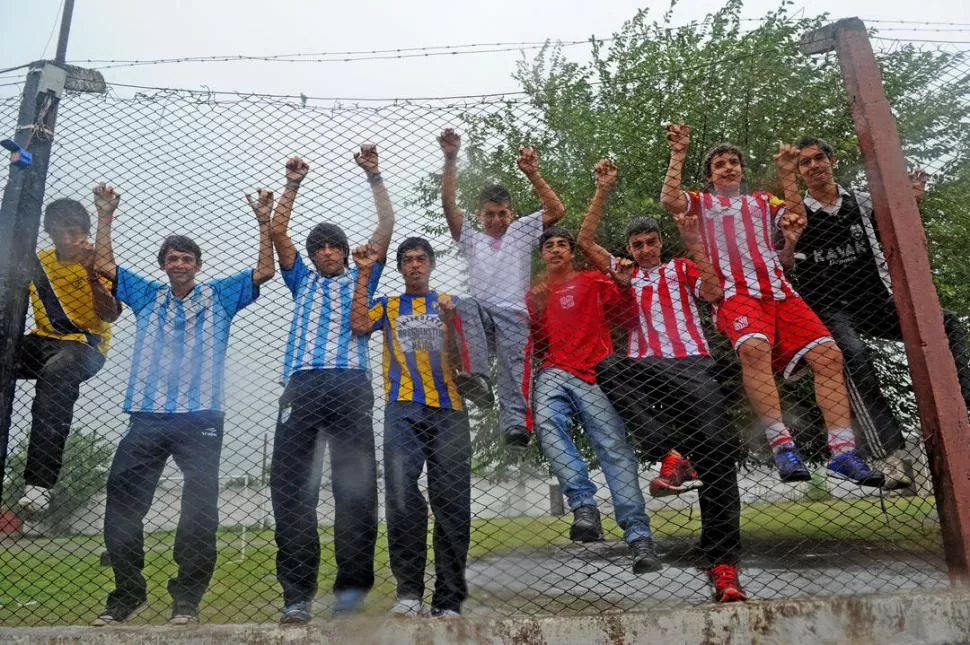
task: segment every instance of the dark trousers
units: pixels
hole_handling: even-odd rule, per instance
[[[329,443],[335,512],[334,539],[337,570],[333,591],[348,589],[370,590],[374,582],[374,554],[377,536],[378,513],[374,433],[372,423],[373,393],[367,373],[362,370],[330,369],[297,372],[289,382],[281,399],[271,464],[271,493],[276,525],[277,577],[283,589],[284,604],[312,600],[316,594],[320,557],[317,510],[323,453]]]
[[[863,310],[820,308],[816,311],[828,328],[843,354],[844,368],[854,423],[863,450],[875,458],[881,458],[906,445],[904,434],[881,389],[871,355],[861,336],[867,336],[901,342],[902,334],[896,308],[891,298],[881,303],[874,303]],[[944,310],[944,325],[951,351],[953,355],[964,400],[970,409],[970,355],[967,350],[967,331],[956,314]]]
[[[653,460],[657,460],[673,447],[690,458],[703,485],[699,491],[702,526],[701,546],[711,564],[736,564],[740,554],[740,498],[737,479],[738,442],[727,419],[725,403],[714,375],[715,363],[710,357],[662,358],[649,357],[640,360],[612,354],[598,365],[597,381],[627,425],[628,432]]]
[[[431,607],[458,611],[467,595],[465,570],[470,539],[470,487],[471,465],[470,427],[466,412],[435,408],[412,402],[390,402],[385,410],[384,460],[388,541],[391,569],[397,581],[397,597],[423,598],[427,552],[428,506],[418,487],[418,479],[426,462],[430,505],[435,518],[433,536],[435,584]]]
[[[197,606],[207,588],[216,564],[216,533],[218,526],[218,478],[223,429],[222,413],[204,411],[178,414],[134,413],[113,460],[108,482],[104,529],[105,543],[115,578],[116,588],[109,596],[109,603],[133,604],[146,599],[147,587],[142,572],[144,565],[144,518],[149,509],[159,480],[169,456],[173,457],[183,476],[181,512],[174,543],[174,559],[178,567],[177,577],[169,581],[168,590],[173,599]]]
[[[74,406],[79,396],[80,383],[94,376],[104,364],[105,358],[96,348],[82,342],[61,340],[30,334],[21,338],[16,361],[16,378],[21,379],[36,379],[35,394],[32,406],[32,422],[24,478],[26,484],[50,488],[55,485],[61,470],[64,449],[73,419]]]

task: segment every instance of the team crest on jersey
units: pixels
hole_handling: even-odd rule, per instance
[[[280,412],[279,422],[282,424],[287,422],[290,417],[291,413],[291,405],[287,405],[287,406],[281,409]]]
[[[862,240],[864,233],[861,224],[852,224],[850,227],[851,234],[854,240]]]
[[[735,318],[733,324],[736,331],[740,331],[747,327],[750,324],[746,315],[742,315]]]
[[[575,306],[575,302],[574,298],[571,294],[568,294],[560,296],[560,305],[563,309],[567,309],[571,308]]]

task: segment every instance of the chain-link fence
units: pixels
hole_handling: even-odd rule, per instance
[[[299,602],[316,598],[315,614],[356,610],[366,589],[365,613],[417,613],[422,600],[439,615],[585,613],[755,598],[894,591],[947,586],[939,526],[892,295],[836,59],[799,54],[796,39],[818,20],[782,20],[742,34],[712,23],[669,34],[632,22],[588,68],[569,65],[552,49],[521,69],[522,95],[449,101],[358,104],[179,91],[65,96],[61,102],[45,199],[48,221],[32,276],[32,335],[24,337],[4,490],[0,622],[7,625],[86,623],[102,613],[122,621],[147,598],[148,606],[132,622],[160,622],[170,611],[209,622],[249,622],[304,619]],[[886,85],[914,177],[949,334],[964,386],[967,232],[970,65],[964,52],[894,45],[879,54]],[[275,191],[275,215],[249,207],[243,192]],[[19,98],[0,99],[0,122],[14,125]],[[93,188],[102,181],[122,195],[115,213],[109,190],[95,208]],[[774,160],[779,140],[798,145]],[[270,245],[277,275],[266,282]]]

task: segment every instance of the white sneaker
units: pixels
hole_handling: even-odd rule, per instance
[[[886,457],[873,461],[873,466],[885,475],[885,482],[881,488],[888,491],[903,489],[912,487],[914,483],[911,477],[906,473],[905,464],[898,456],[891,454]]]
[[[38,486],[30,485],[26,485],[23,497],[18,501],[18,505],[22,511],[33,514],[41,513],[46,510],[50,506],[51,493],[50,489]]]
[[[424,612],[423,603],[421,599],[413,598],[398,598],[392,607],[389,613],[393,616],[408,618],[414,618],[423,616]]]

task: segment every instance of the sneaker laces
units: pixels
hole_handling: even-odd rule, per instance
[[[737,567],[729,564],[718,564],[710,569],[710,574],[714,585],[716,589],[723,589],[727,587],[740,587],[737,575]]]
[[[786,465],[794,467],[800,465],[800,459],[794,450],[786,449],[778,452],[775,456],[776,461],[783,461]]]

